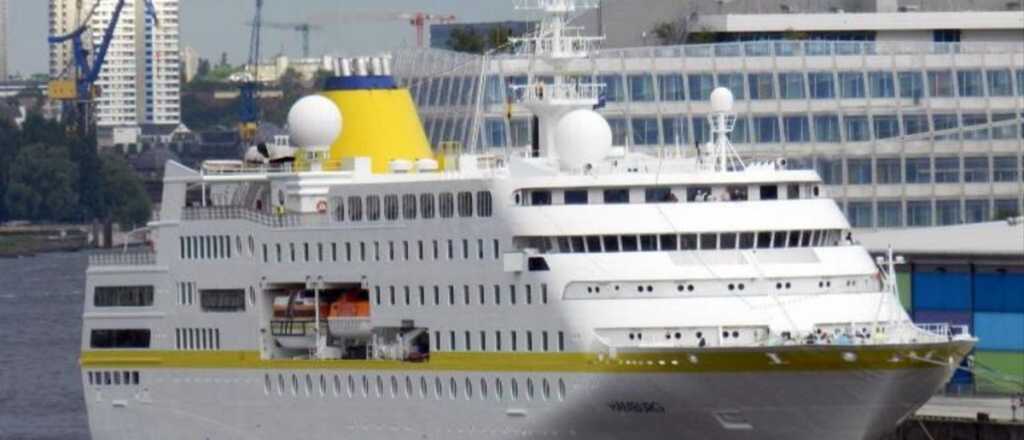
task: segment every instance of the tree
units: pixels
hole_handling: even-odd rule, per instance
[[[196,78],[204,78],[210,74],[211,68],[210,61],[204,58],[200,58],[197,69]]]
[[[447,43],[449,48],[454,51],[460,52],[481,54],[485,52],[487,44],[486,39],[473,28],[468,26],[459,26],[453,27]]]
[[[666,21],[657,24],[651,32],[661,45],[676,45],[685,43],[686,39],[686,35],[685,26],[679,23],[670,21]]]
[[[491,30],[488,36],[488,40],[487,42],[489,50],[496,50],[503,51],[509,47],[512,36],[512,29],[506,26],[498,25]]]
[[[220,63],[219,63],[218,67],[224,67],[229,66],[228,57],[227,52],[222,52],[220,59]]]
[[[107,153],[100,156],[101,171],[103,178],[101,190],[103,204],[101,216],[104,220],[111,220],[119,224],[123,230],[128,230],[135,226],[145,224],[150,218],[152,206],[141,180],[121,156],[111,153]]]
[[[0,190],[0,222],[9,218],[7,210],[5,197],[7,192],[9,169],[11,162],[9,159],[15,157],[18,151],[18,134],[16,129],[10,120],[0,120],[0,159]]]
[[[8,211],[11,218],[38,221],[76,221],[79,213],[79,203],[77,187],[78,177],[78,169],[71,159],[66,148],[55,145],[36,143],[21,148],[11,165],[7,191],[5,198]]]

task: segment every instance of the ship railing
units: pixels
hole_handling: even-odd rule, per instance
[[[561,38],[554,38],[548,35],[535,35],[510,39],[514,45],[514,53],[523,56],[532,56],[556,58],[584,58],[597,51],[604,38],[582,35],[582,30],[575,28],[567,28],[572,33],[581,33],[576,35],[566,35]]]
[[[598,50],[595,57],[648,57],[675,58],[679,57],[702,58],[743,57],[796,57],[882,55],[947,55],[970,54],[1003,54],[1024,52],[1019,43],[970,43],[895,42],[861,41],[775,40],[760,41],[649,47],[637,48]]]
[[[519,85],[510,87],[514,102],[522,103],[563,101],[586,102],[597,103],[605,89],[606,84],[572,83],[563,83],[559,84],[545,84]]]
[[[564,13],[572,10],[589,9],[597,8],[600,4],[599,0],[514,0],[514,9],[521,10],[538,11],[536,10],[559,12]]]
[[[313,213],[270,213],[243,207],[231,206],[217,206],[215,207],[191,207],[183,209],[182,220],[187,221],[213,221],[238,220],[251,222],[274,228],[317,227],[329,225],[332,221],[327,214]]]
[[[95,253],[89,256],[89,262],[90,266],[147,266],[157,265],[156,253],[148,250],[141,251],[137,250],[132,250],[128,251],[103,251]]]

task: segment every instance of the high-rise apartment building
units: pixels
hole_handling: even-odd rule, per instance
[[[100,146],[135,143],[143,125],[175,126],[180,123],[179,0],[152,0],[156,13],[156,21],[147,12],[144,0],[127,0],[109,49],[105,65],[96,84],[100,92],[96,99],[96,117]],[[119,0],[100,0],[90,22],[94,47],[99,45]]]
[[[0,80],[6,80],[8,77],[8,46],[7,31],[8,13],[7,0],[0,0]]]
[[[49,0],[49,35],[66,35],[78,27],[86,14],[80,4],[83,0]],[[72,43],[67,43],[49,46],[49,73],[51,78],[64,77],[68,79],[73,72],[71,65],[73,61]]]
[[[177,126],[180,122],[180,80],[181,72],[179,46],[179,0],[151,0],[155,8],[156,21],[147,12],[145,0],[126,0],[107,54],[106,62],[95,85],[97,89],[95,113],[101,147],[136,143],[142,126]],[[87,44],[95,47],[100,45],[119,0],[50,0],[50,35],[71,33],[88,15],[90,29]],[[50,73],[52,77],[68,77],[73,59],[71,44],[50,47]]]

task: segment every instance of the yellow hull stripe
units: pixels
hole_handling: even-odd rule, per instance
[[[368,370],[415,371],[598,373],[668,373],[753,372],[887,370],[932,368],[951,360],[958,364],[974,345],[970,341],[925,346],[905,347],[786,347],[754,350],[717,350],[632,354],[622,354],[613,360],[587,353],[434,353],[428,362],[417,363],[392,361],[262,359],[258,351],[87,351],[82,353],[81,364],[84,368],[198,369],[299,370]],[[848,353],[853,353],[856,358],[851,360]],[[777,360],[770,357],[768,353],[773,353]]]

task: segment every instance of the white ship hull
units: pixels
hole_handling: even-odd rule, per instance
[[[537,373],[306,369],[142,369],[144,385],[86,389],[93,440],[260,439],[446,440],[575,438],[599,440],[624,439],[814,439],[857,440],[878,438],[923,404],[951,375],[954,367],[908,361],[907,367],[821,371],[670,373]],[[904,353],[927,350],[946,351],[933,347],[904,347]],[[954,344],[956,352],[969,349],[969,344]],[[502,381],[503,395],[498,398],[496,381]]]

